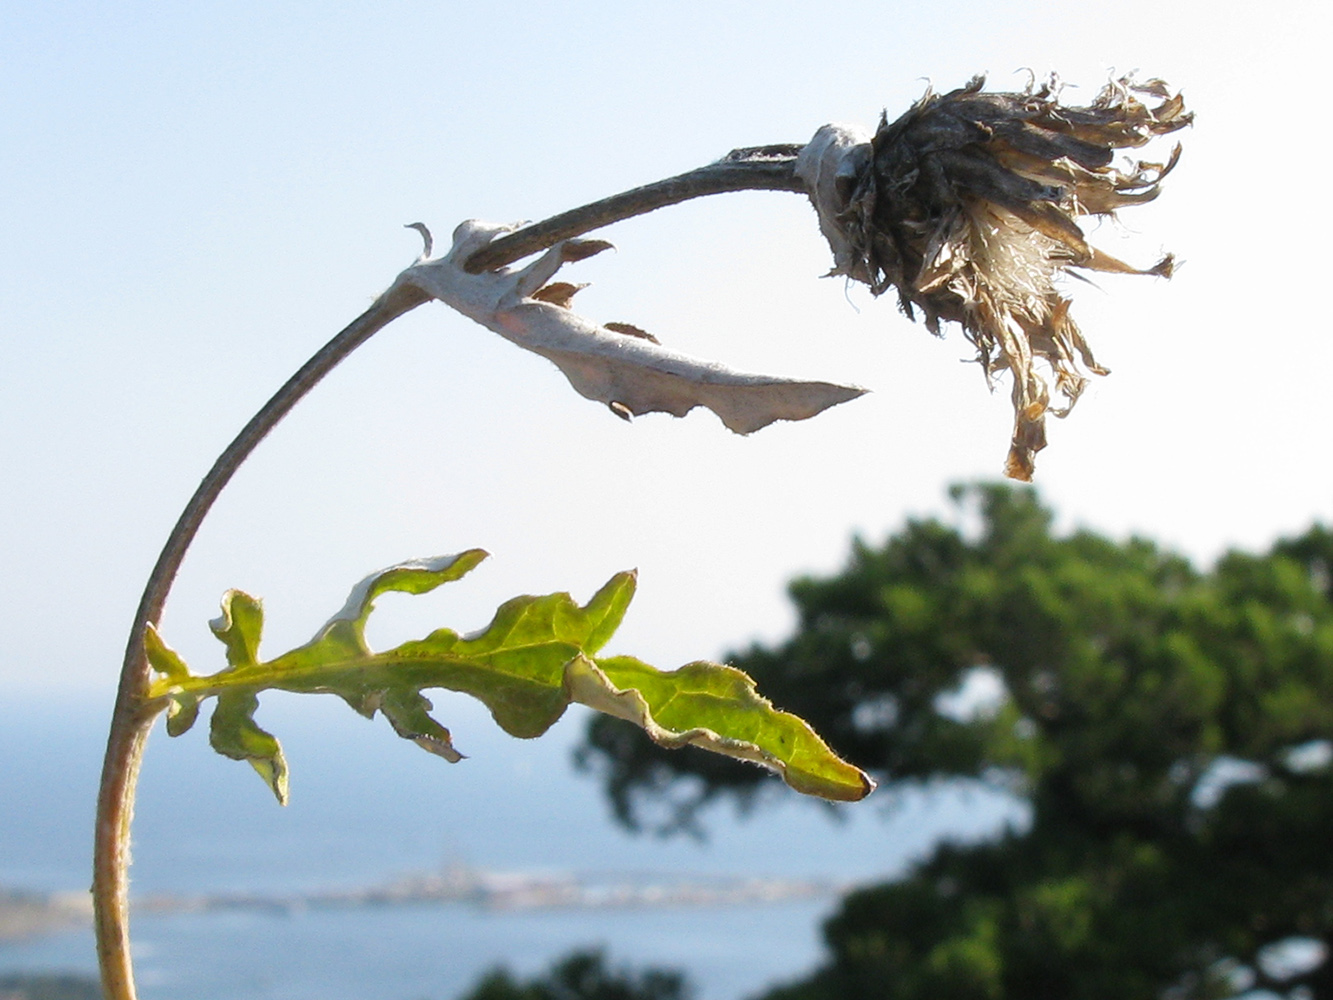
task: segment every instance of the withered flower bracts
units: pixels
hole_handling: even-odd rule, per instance
[[[989,380],[1006,368],[1011,374],[1015,426],[1005,471],[1013,479],[1030,480],[1034,454],[1045,445],[1044,415],[1064,416],[1085,388],[1088,374],[1105,374],[1069,313],[1070,301],[1057,290],[1053,278],[1065,268],[1170,276],[1172,256],[1140,271],[1089,246],[1077,220],[1152,200],[1180,154],[1179,145],[1164,162],[1112,166],[1115,150],[1138,147],[1189,124],[1193,117],[1162,81],[1119,80],[1108,84],[1088,107],[1061,105],[1056,81],[1018,93],[985,93],[981,77],[944,96],[928,93],[895,122],[883,118],[873,137],[847,126],[824,126],[802,152],[796,170],[809,187],[836,261],[832,272],[866,283],[876,295],[895,287],[903,311],[912,319],[919,308],[930,331],[938,333],[941,320],[961,324]],[[1140,97],[1157,100],[1151,108]]]

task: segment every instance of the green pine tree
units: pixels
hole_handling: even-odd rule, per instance
[[[795,636],[773,648],[755,646],[729,660],[750,673],[779,707],[802,714],[845,756],[887,784],[963,778],[1003,784],[1030,803],[1031,824],[978,846],[943,845],[902,879],[852,894],[826,926],[828,961],[807,979],[770,994],[770,1000],[1159,1000],[1233,996],[1257,988],[1294,998],[1333,998],[1333,640],[1333,533],[1319,526],[1260,555],[1228,554],[1207,572],[1141,538],[1118,542],[1088,531],[1054,535],[1051,515],[1030,490],[987,486],[954,490],[955,501],[979,515],[980,531],[970,533],[936,520],[914,521],[878,548],[857,540],[847,569],[828,579],[804,578],[790,586],[801,617]],[[665,753],[613,718],[594,720],[581,758],[601,770],[620,818],[638,826],[669,803],[663,829],[689,828],[701,804],[719,795],[752,796],[765,779],[758,770],[691,752]],[[1002,682],[1004,698],[967,715],[944,701],[977,670]]]

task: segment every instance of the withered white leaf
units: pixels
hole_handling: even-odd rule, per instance
[[[526,267],[471,274],[462,267],[471,254],[497,237],[519,227],[468,220],[455,229],[452,248],[443,257],[422,261],[404,271],[399,280],[413,285],[517,345],[553,361],[580,395],[605,404],[618,415],[664,412],[680,417],[698,405],[713,410],[732,431],[746,435],[778,420],[802,420],[866,392],[858,387],[738,372],[714,362],[697,359],[662,347],[655,339],[627,324],[598,324],[573,312],[568,305],[581,286],[551,281],[564,263],[585,258],[610,246],[601,241],[569,240],[556,245]]]

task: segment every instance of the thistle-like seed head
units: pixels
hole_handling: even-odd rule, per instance
[[[919,308],[929,329],[938,334],[942,320],[961,324],[989,381],[1006,368],[1011,373],[1015,428],[1004,473],[1014,479],[1031,479],[1034,453],[1045,446],[1044,414],[1066,415],[1086,385],[1088,374],[1104,374],[1069,313],[1070,301],[1055,288],[1054,277],[1065,268],[1170,276],[1174,262],[1170,256],[1141,271],[1090,247],[1076,219],[1152,200],[1180,154],[1179,145],[1165,162],[1112,166],[1115,150],[1136,147],[1190,124],[1192,116],[1162,81],[1114,80],[1086,108],[1061,105],[1056,80],[1020,93],[985,93],[981,76],[943,96],[929,92],[893,123],[885,115],[872,138],[845,126],[825,126],[802,151],[796,169],[809,188],[836,262],[832,272],[866,283],[876,296],[895,287],[903,313],[914,319]],[[1150,108],[1135,94],[1160,100]]]

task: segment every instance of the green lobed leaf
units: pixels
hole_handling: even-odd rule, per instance
[[[150,666],[169,680],[186,681],[191,677],[187,666],[179,656],[165,645],[155,628],[150,625],[145,633],[145,652]],[[170,736],[177,736],[189,730],[197,719],[199,704],[198,697],[182,692],[171,694],[167,710],[167,729]]]
[[[210,744],[219,753],[230,758],[247,761],[268,785],[281,804],[286,805],[288,797],[288,771],[284,755],[277,739],[254,723],[253,714],[258,706],[258,698],[254,689],[243,688],[219,692],[210,728]]]
[[[631,657],[623,656],[593,661],[579,656],[566,667],[566,687],[572,700],[638,724],[657,744],[673,749],[689,745],[758,763],[778,772],[797,791],[833,800],[858,801],[872,791],[875,783],[859,769],[838,758],[808,724],[796,716],[779,710],[757,693],[753,679],[734,667],[699,661],[666,673]]]
[[[482,701],[505,732],[524,738],[539,736],[558,720],[572,700],[635,722],[664,747],[695,746],[762,764],[780,773],[795,790],[832,799],[859,800],[874,787],[867,775],[839,759],[801,719],[775,709],[739,669],[698,662],[667,673],[629,657],[594,658],[618,628],[636,589],[634,572],[617,573],[582,607],[566,593],[518,597],[503,603],[486,629],[465,637],[446,627],[386,651],[371,651],[363,634],[376,598],[390,591],[421,594],[466,575],[487,556],[479,548],[458,555],[398,564],[368,576],[354,588],[346,604],[308,643],[266,662],[259,655],[264,618],[261,602],[235,589],[224,594],[221,616],[209,625],[226,650],[227,667],[213,675],[195,676],[151,627],[144,642],[149,663],[158,674],[149,696],[167,702],[169,735],[178,736],[193,727],[201,700],[216,697],[209,742],[220,754],[250,762],[282,803],[287,800],[287,766],[278,740],[253,720],[263,689],[336,694],[366,718],[381,712],[399,735],[452,762],[461,759],[446,728],[434,719],[424,689],[441,688],[466,693]]]

